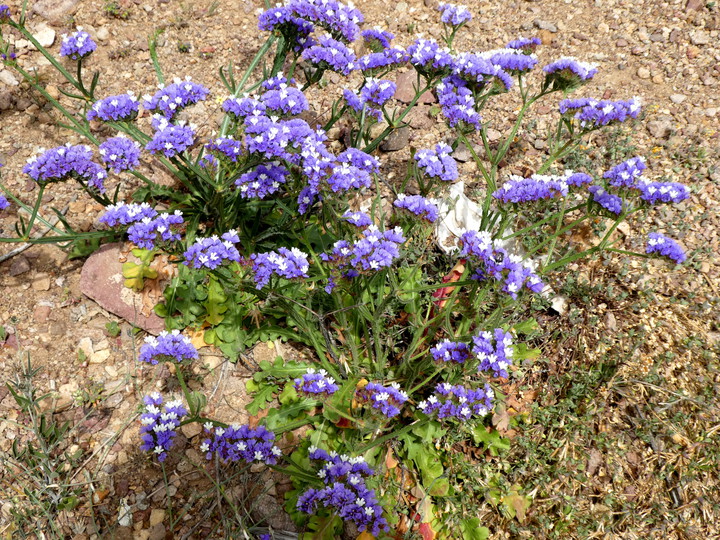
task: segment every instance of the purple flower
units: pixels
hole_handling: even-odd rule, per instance
[[[240,176],[235,182],[242,198],[255,198],[262,199],[269,195],[278,191],[281,185],[285,184],[289,175],[289,171],[277,161],[273,161],[263,165],[258,165],[255,169]]]
[[[308,102],[302,91],[296,87],[290,86],[286,83],[273,84],[273,88],[268,90],[260,96],[260,100],[265,106],[267,110],[282,115],[298,115],[309,108]]]
[[[0,194],[0,211],[7,209],[10,205],[10,204],[6,197],[5,196]]]
[[[274,445],[275,434],[262,426],[252,428],[247,425],[232,425],[225,428],[214,426],[211,422],[207,422],[204,426],[206,433],[212,434],[212,438],[205,439],[199,449],[206,454],[206,459],[211,459],[215,453],[222,461],[244,461],[251,464],[257,462],[274,465],[282,454],[281,450]]]
[[[435,40],[419,38],[411,45],[407,49],[410,63],[415,67],[418,72],[428,77],[434,77],[442,73],[449,71],[453,64],[453,58],[448,49],[443,49]]]
[[[389,48],[379,52],[370,53],[358,59],[356,63],[357,67],[364,72],[375,73],[387,68],[392,69],[401,66],[408,62],[409,56],[406,51],[398,48]]]
[[[356,391],[356,398],[359,402],[366,403],[386,417],[391,418],[399,414],[403,405],[408,399],[407,393],[401,390],[398,383],[392,383],[388,386],[384,386],[376,383],[369,383],[362,388]]]
[[[570,114],[574,113],[574,118],[578,120],[582,128],[589,128],[622,122],[630,118],[637,118],[641,109],[639,98],[634,98],[624,101],[595,100],[590,98],[579,98],[577,99],[567,99],[560,102],[559,107],[560,114]]]
[[[296,248],[289,249],[282,247],[275,251],[251,255],[252,266],[256,288],[261,289],[267,285],[272,275],[274,274],[286,279],[293,279],[303,277],[308,277],[309,262],[306,254]]]
[[[296,16],[291,8],[287,6],[279,6],[260,13],[258,26],[260,30],[280,32],[287,42],[292,44],[294,52],[301,51],[310,46],[314,42],[309,36],[314,30],[313,24]]]
[[[228,137],[215,139],[206,144],[205,147],[209,152],[213,152],[222,159],[235,163],[242,155],[243,146],[241,141],[236,140],[231,136]]]
[[[11,16],[11,14],[10,9],[8,5],[4,4],[0,5],[0,23],[6,22],[6,21],[10,20]]]
[[[114,205],[110,205],[105,208],[105,213],[99,219],[100,222],[112,227],[119,225],[128,225],[146,219],[151,219],[157,216],[157,212],[147,203],[138,204],[134,203],[127,204],[122,201]]]
[[[508,253],[505,249],[495,244],[488,232],[468,231],[461,236],[461,256],[470,259],[476,266],[472,279],[483,280],[490,278],[494,279],[502,284],[501,290],[509,294],[515,300],[523,287],[538,294],[544,286],[539,276],[533,271],[529,265],[523,263],[522,259]]]
[[[390,48],[391,42],[395,36],[389,32],[376,27],[372,29],[368,29],[361,32],[361,36],[368,47],[374,52],[381,52],[382,50]]]
[[[503,184],[504,185],[493,193],[493,197],[504,203],[520,203],[554,198],[555,197],[561,198],[568,194],[568,186],[565,176],[541,175],[534,175],[529,178],[525,178],[515,175],[511,175],[508,181]]]
[[[174,214],[162,213],[153,218],[146,217],[132,224],[127,231],[129,239],[139,247],[145,249],[154,249],[156,242],[161,241],[167,242],[180,240],[180,234],[173,231],[173,227],[177,226],[183,223],[182,213],[177,209]]]
[[[163,331],[157,337],[149,336],[145,338],[145,342],[141,348],[138,357],[139,360],[155,365],[160,361],[168,361],[173,360],[179,363],[188,360],[198,359],[198,352],[192,344],[189,338],[181,334],[179,330],[174,330],[171,332]]]
[[[408,196],[404,194],[398,194],[397,198],[394,203],[394,207],[405,209],[409,211],[413,214],[426,220],[431,223],[434,223],[438,217],[438,209],[436,205],[420,195],[414,195]]]
[[[649,204],[668,203],[679,203],[689,197],[689,190],[685,185],[675,182],[658,182],[640,181],[638,187],[640,191],[640,198]]]
[[[293,15],[317,25],[325,29],[336,39],[348,42],[354,41],[359,31],[359,23],[363,22],[363,15],[351,5],[347,5],[333,0],[290,0],[287,5]]]
[[[223,103],[223,110],[228,113],[239,119],[244,120],[248,117],[256,117],[265,115],[266,107],[264,104],[253,98],[247,97],[242,98],[228,98]]]
[[[337,156],[337,160],[341,163],[345,163],[353,166],[365,172],[372,174],[379,174],[380,170],[380,160],[358,149],[350,147]]]
[[[510,333],[498,328],[492,333],[483,330],[473,337],[473,345],[472,352],[479,361],[478,370],[482,372],[492,372],[494,377],[508,377],[508,373],[507,369],[512,362],[513,351],[512,344],[512,337]]]
[[[240,262],[240,255],[234,244],[239,243],[239,238],[234,230],[230,230],[222,235],[221,238],[214,236],[208,238],[196,237],[195,242],[187,249],[183,255],[185,259],[184,264],[191,266],[196,269],[204,268],[213,270],[220,266],[227,261]]]
[[[508,43],[506,47],[512,49],[520,50],[531,53],[542,43],[541,39],[537,37],[530,38],[519,38]]]
[[[156,111],[163,115],[166,119],[170,120],[179,112],[186,107],[206,99],[209,93],[208,89],[201,85],[193,82],[188,75],[183,81],[179,78],[175,78],[173,83],[166,86],[160,85],[160,89],[152,96],[144,96],[143,106],[147,109],[152,111]]]
[[[140,432],[142,441],[141,450],[154,452],[160,462],[164,461],[176,435],[176,430],[179,426],[182,418],[188,414],[180,400],[167,402],[161,412],[160,407],[163,403],[162,396],[156,392],[146,396],[143,401],[145,405],[145,412],[139,417],[142,424]]]
[[[382,515],[382,508],[378,502],[374,490],[366,487],[365,478],[374,474],[373,470],[367,465],[362,457],[353,458],[343,454],[339,455],[334,452],[329,453],[315,447],[309,447],[309,458],[314,461],[321,461],[322,465],[317,474],[324,484],[322,489],[309,488],[298,497],[297,508],[306,514],[314,514],[320,506],[337,514],[341,519],[354,522],[360,531],[368,531],[375,536],[379,535],[381,530],[385,531],[389,530],[387,522]]]
[[[475,130],[480,128],[481,118],[479,114],[475,109],[475,101],[471,91],[467,86],[466,81],[454,76],[443,78],[436,88],[439,103],[442,111],[450,127],[459,129],[464,132]]]
[[[371,186],[372,182],[370,175],[368,172],[348,163],[340,163],[332,168],[330,176],[326,180],[328,185],[332,191],[336,193],[342,191],[346,191],[350,189],[356,189],[367,188]]]
[[[137,98],[130,92],[127,93],[108,97],[95,102],[87,113],[87,120],[90,121],[96,119],[109,122],[126,121],[130,121],[136,118],[139,110],[139,104]]]
[[[685,261],[687,257],[683,249],[673,240],[660,233],[652,232],[648,236],[648,243],[646,249],[646,254],[651,254],[655,253],[668,258],[679,264]]]
[[[568,186],[580,186],[592,183],[593,179],[590,175],[581,172],[575,173],[568,171],[566,174],[565,181]]]
[[[506,71],[513,73],[517,73],[529,71],[537,65],[538,59],[534,53],[526,54],[521,50],[507,48],[488,51],[481,53],[480,56],[486,58],[494,65]]]
[[[450,155],[452,151],[451,147],[444,143],[438,143],[433,150],[427,149],[418,151],[414,156],[418,167],[425,175],[431,178],[438,178],[443,181],[447,182],[451,182],[457,179],[459,175],[456,162]]]
[[[607,192],[601,186],[593,185],[588,187],[589,192],[592,194],[593,201],[600,205],[601,207],[614,214],[618,215],[622,212],[623,204],[621,197]]]
[[[107,178],[107,172],[99,165],[92,161],[92,152],[88,146],[82,145],[73,146],[69,144],[50,149],[37,156],[30,158],[22,170],[40,184],[56,182],[72,178],[84,181],[91,187],[95,188],[101,193],[105,192],[103,181]]]
[[[306,214],[308,211],[317,200],[320,200],[319,193],[317,190],[310,186],[305,186],[307,187],[303,188],[298,196],[298,212],[302,215]]]
[[[96,43],[91,38],[89,34],[80,28],[77,31],[69,35],[63,35],[60,51],[60,55],[64,57],[68,57],[74,60],[80,60],[91,54],[97,47]]]
[[[596,64],[578,61],[577,59],[570,57],[563,57],[545,66],[543,69],[546,73],[546,84],[553,84],[562,89],[570,89],[578,86],[592,79],[598,71]]]
[[[467,7],[448,3],[440,3],[437,9],[441,12],[441,22],[450,26],[458,27],[470,21],[473,17]]]
[[[470,88],[479,91],[483,89],[488,85],[492,84],[495,91],[505,91],[510,89],[513,84],[513,80],[511,76],[499,66],[494,64],[486,57],[482,54],[472,53],[462,53],[453,60],[452,68],[452,73],[457,77],[466,81]]]
[[[450,418],[467,421],[474,417],[484,417],[491,411],[493,404],[494,392],[490,386],[486,383],[483,389],[469,389],[459,385],[454,386],[447,383],[440,383],[436,388],[436,393],[418,404],[418,408],[425,414],[430,415],[436,412],[439,419]]]
[[[643,172],[647,167],[642,157],[638,156],[629,159],[617,165],[603,174],[603,177],[608,179],[611,186],[622,188],[636,188]]]
[[[118,136],[109,139],[99,145],[99,153],[106,166],[111,169],[117,174],[123,171],[132,169],[140,164],[139,160],[141,149],[138,143],[124,136]]]
[[[321,70],[331,70],[348,76],[355,68],[355,64],[356,58],[354,53],[344,44],[328,36],[324,36],[319,39],[319,43],[305,50],[302,54],[302,58],[315,65]]]
[[[328,376],[327,372],[323,368],[317,371],[313,368],[308,368],[307,372],[299,378],[294,379],[294,388],[301,394],[311,397],[323,396],[328,397],[335,393],[340,388],[335,382],[334,378]]]
[[[280,120],[274,117],[259,116],[246,118],[246,143],[248,152],[261,154],[268,159],[277,158],[286,160],[296,164],[300,161],[300,151],[307,145],[309,140],[317,138],[317,134],[305,121],[300,119]]]
[[[166,122],[158,122],[158,129],[155,133],[152,140],[144,147],[153,154],[162,153],[167,157],[172,157],[184,151],[193,145],[195,133],[191,126],[171,124]]]
[[[390,99],[394,96],[397,86],[393,81],[376,79],[372,78],[367,78],[363,87],[360,91],[360,97],[363,102],[369,103],[377,107],[381,107]]]
[[[360,272],[376,272],[382,268],[390,266],[399,255],[399,245],[406,241],[399,226],[392,230],[381,232],[375,225],[370,225],[362,231],[363,237],[351,246],[347,241],[341,240],[335,243],[330,254],[322,254],[321,258],[327,262],[335,263],[341,270],[349,266],[354,270],[346,273],[346,277],[353,277]]]
[[[463,363],[468,359],[472,357],[470,350],[467,344],[460,342],[456,342],[445,339],[430,349],[430,352],[436,362],[448,362]]]
[[[372,220],[370,216],[363,212],[357,211],[359,212],[346,211],[341,217],[349,222],[353,225],[359,228],[363,228],[368,226],[372,224]]]

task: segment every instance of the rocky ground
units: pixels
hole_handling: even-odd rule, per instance
[[[700,340],[712,355],[718,354],[720,268],[717,206],[720,195],[718,156],[720,101],[720,10],[715,2],[631,0],[552,0],[499,2],[471,0],[474,19],[456,45],[461,51],[497,48],[520,35],[542,37],[541,62],[568,55],[599,63],[601,71],[581,95],[619,99],[640,96],[645,108],[644,121],[612,142],[598,137],[586,150],[591,160],[593,143],[609,148],[624,144],[626,134],[647,160],[652,177],[667,177],[691,186],[692,198],[678,207],[653,213],[650,223],[637,223],[633,237],[664,226],[689,251],[689,263],[678,269],[659,263],[625,266],[626,274],[618,274],[620,263],[577,266],[574,271],[613,287],[632,291],[650,282],[657,295],[641,313],[624,310],[629,304],[609,294],[603,302],[584,305],[548,323],[561,338],[575,322],[571,316],[600,321],[589,331],[573,337],[571,353],[567,341],[548,343],[545,352],[557,366],[579,359],[591,363],[619,344],[603,345],[603,333],[626,335],[629,329],[645,328],[652,336],[620,371],[631,405],[649,387],[627,383],[656,368],[666,375],[666,390],[696,399],[698,376],[718,395],[718,362],[682,348],[683,338]],[[178,445],[184,458],[169,462],[167,474],[176,509],[193,508],[173,520],[167,513],[164,474],[138,451],[138,402],[146,392],[172,384],[168,368],[149,369],[138,364],[135,354],[143,336],[134,334],[129,323],[105,310],[110,306],[87,298],[80,283],[83,260],[72,260],[56,246],[33,246],[0,264],[0,323],[8,334],[0,350],[0,380],[14,380],[21,359],[43,369],[34,380],[40,390],[53,393],[43,404],[74,424],[66,450],[78,456],[68,481],[83,482],[83,496],[94,501],[62,514],[59,524],[69,538],[116,537],[149,538],[215,536],[213,502],[199,494],[211,492],[197,447],[199,428],[184,429]],[[255,30],[260,1],[236,0],[174,2],[167,0],[118,0],[114,11],[110,2],[94,0],[28,1],[28,25],[42,43],[57,54],[61,36],[81,25],[100,45],[87,66],[101,73],[101,96],[133,90],[138,96],[153,91],[156,83],[147,44],[147,37],[160,28],[158,56],[167,76],[189,75],[223,97],[218,68],[231,62],[243,68],[266,37]],[[639,515],[673,510],[664,527],[634,517],[620,533],[600,529],[586,534],[569,530],[567,538],[718,538],[718,473],[688,479],[681,504],[668,497],[672,486],[657,484],[636,471],[623,485]],[[0,69],[0,158],[3,183],[27,202],[34,200],[36,185],[20,172],[23,164],[40,150],[81,139],[56,126],[50,108],[10,71]],[[210,412],[228,422],[246,421],[244,383],[258,359],[299,353],[279,342],[259,345],[242,363],[230,364],[214,351],[205,350],[196,373],[210,395]],[[616,421],[609,406],[596,421],[633,448],[638,461],[665,468],[670,459],[682,479],[683,468],[670,458],[680,454],[693,461],[695,445],[717,444],[718,402],[710,400],[702,411],[690,410],[687,424],[703,434],[682,430],[682,420],[674,420],[675,443],[644,445],[622,437],[637,426]],[[400,45],[409,45],[418,34],[440,37],[440,26],[433,0],[388,3],[372,0],[360,4],[368,28],[376,25],[394,32]],[[381,156],[388,173],[415,148],[429,147],[440,140],[440,125],[426,102],[411,116],[410,125]],[[44,205],[66,210],[66,218],[81,231],[94,227],[101,208],[68,185],[56,185],[44,196]],[[511,170],[534,166],[546,148],[543,138],[554,116],[555,102],[542,103],[532,119],[534,129],[521,138]],[[594,452],[579,448],[582,463],[611,492],[618,461],[628,459],[611,448]],[[0,393],[0,453],[26,436],[13,422],[26,422],[3,384]],[[50,95],[59,96],[60,81],[30,43],[10,34],[22,66],[35,69]],[[512,528],[491,508],[483,519],[493,526],[493,537],[543,538],[552,534],[540,517]],[[278,510],[284,485],[268,475],[264,499],[252,512],[273,515],[277,527],[291,529]],[[207,138],[218,123],[220,102],[211,99],[194,107],[190,114]],[[506,131],[518,109],[510,95],[485,117],[497,133]],[[8,513],[13,484],[7,471],[0,471],[0,532],[12,534]],[[342,88],[333,84],[323,98],[315,90],[308,95],[318,115],[326,112],[328,97]],[[11,236],[16,212],[0,214],[0,236]],[[601,504],[577,486],[568,486],[588,507]],[[114,178],[126,196],[136,187],[130,180]],[[600,402],[615,390],[604,385],[598,392]],[[542,499],[529,512],[550,512]],[[522,381],[527,384],[544,382],[547,374]],[[469,186],[474,182],[469,164],[464,164]],[[152,174],[161,174],[149,161],[143,165]],[[663,363],[667,351],[676,352],[674,360]],[[11,0],[10,9],[18,13],[21,3]],[[0,256],[17,246],[4,244]],[[640,248],[628,235],[628,247]],[[109,323],[119,324],[118,335]]]

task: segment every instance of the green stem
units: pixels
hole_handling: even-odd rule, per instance
[[[545,264],[549,263],[552,258],[554,251],[560,232],[565,214],[566,207],[567,203],[567,198],[563,196],[563,201],[561,210],[558,216],[554,234],[552,237],[552,239],[548,253],[544,260],[540,262],[540,266],[539,271],[542,272],[542,269]]]

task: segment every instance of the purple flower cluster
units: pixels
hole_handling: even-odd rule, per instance
[[[512,337],[510,333],[498,328],[492,333],[483,330],[473,337],[473,345],[472,352],[479,361],[478,370],[484,372],[492,372],[494,377],[508,377],[508,373],[507,369],[512,362],[513,351],[512,344]]]
[[[379,122],[382,118],[382,113],[379,109],[390,99],[394,96],[397,86],[393,81],[367,78],[364,87],[358,91],[347,89],[343,90],[343,95],[346,102],[350,108],[360,114],[365,107],[366,114],[371,115]]]
[[[414,195],[408,196],[404,194],[398,194],[397,198],[394,202],[395,207],[407,210],[413,214],[426,220],[431,223],[434,223],[438,217],[438,207],[427,199],[419,195]]]
[[[486,51],[479,55],[489,60],[494,65],[506,71],[513,73],[519,73],[529,71],[535,67],[539,61],[536,55],[532,53],[527,54],[521,50],[509,48]]]
[[[587,82],[597,74],[598,70],[596,64],[578,61],[577,59],[570,57],[563,57],[547,65],[543,69],[546,74],[546,84],[553,84],[566,89],[575,87]]]
[[[297,118],[286,120],[280,120],[275,117],[270,118],[266,116],[254,116],[245,118],[246,145],[249,152],[262,154],[269,159],[275,158],[284,159],[294,164],[298,164],[301,158],[300,153],[312,140],[317,140],[318,135],[304,120]]]
[[[319,43],[308,48],[302,54],[302,58],[315,65],[319,70],[331,70],[348,76],[355,68],[356,57],[352,50],[347,46],[329,36],[324,36],[319,39]]]
[[[222,159],[228,160],[234,163],[242,156],[243,147],[242,142],[235,139],[231,136],[227,137],[219,138],[213,140],[206,144],[205,147],[208,151],[213,153]]]
[[[427,176],[431,178],[437,178],[446,182],[456,181],[459,176],[456,162],[451,155],[452,150],[450,146],[444,143],[438,143],[434,150],[430,149],[419,150],[414,157],[417,163],[418,168]]]
[[[580,122],[581,127],[589,127],[604,126],[613,123],[623,122],[629,118],[637,118],[641,109],[639,98],[632,98],[628,100],[611,101],[609,100],[597,100],[589,98],[579,98],[577,99],[567,99],[560,102],[559,107],[560,114],[570,114],[574,113],[574,118]]]
[[[139,109],[139,102],[132,92],[104,98],[94,103],[86,115],[88,121],[95,119],[109,122],[126,121],[131,121],[137,117]]]
[[[96,43],[91,38],[89,34],[78,27],[78,30],[72,34],[63,36],[60,51],[60,55],[64,57],[68,57],[73,60],[80,60],[90,55],[97,47]]]
[[[513,84],[513,80],[510,74],[505,71],[502,67],[493,63],[490,59],[496,51],[489,51],[489,57],[482,53],[462,53],[455,58],[453,64],[453,75],[465,81],[474,90],[479,91],[483,89],[488,85],[492,84],[495,92],[509,90]],[[527,61],[519,60],[511,65],[522,67]],[[499,61],[506,56],[498,56]]]
[[[30,158],[22,170],[40,184],[56,182],[71,178],[86,181],[89,186],[95,188],[101,193],[105,193],[104,181],[107,177],[107,173],[103,167],[92,161],[93,154],[89,147],[84,145],[73,146],[68,144],[66,145],[50,149],[37,156]]]
[[[145,412],[139,417],[142,424],[140,432],[142,441],[141,450],[150,451],[162,462],[166,459],[168,451],[171,447],[182,418],[188,414],[180,400],[167,402],[161,412],[160,408],[163,404],[163,397],[156,392],[146,396],[143,401],[145,405]]]
[[[512,49],[521,50],[528,53],[532,53],[538,46],[542,44],[541,38],[536,37],[531,38],[519,38],[508,43],[506,47]]]
[[[622,212],[623,204],[621,197],[610,193],[600,186],[596,185],[591,185],[588,189],[592,196],[593,200],[603,208],[612,213],[618,215]]]
[[[295,51],[301,51],[313,44],[314,40],[308,36],[315,30],[313,24],[300,18],[295,15],[289,6],[279,6],[267,10],[260,14],[258,26],[260,30],[267,31],[277,31],[281,33],[288,43],[292,44]]]
[[[617,165],[603,174],[603,177],[608,179],[611,186],[621,188],[636,188],[644,170],[647,168],[644,159],[639,156],[629,159]]]
[[[337,264],[338,268],[343,269],[349,266],[353,269],[345,273],[346,277],[355,277],[361,272],[375,272],[385,267],[389,267],[399,255],[399,245],[406,241],[399,226],[392,230],[382,232],[374,225],[370,225],[362,231],[363,237],[352,245],[345,240],[341,240],[335,243],[330,254],[322,253],[321,258],[325,261]]]
[[[385,70],[389,70],[407,63],[409,59],[409,55],[403,49],[395,48],[389,48],[382,51],[367,54],[359,58],[356,63],[357,67],[364,72],[371,74]]]
[[[262,199],[269,195],[278,191],[281,185],[286,183],[289,172],[286,168],[277,161],[273,161],[265,164],[259,165],[253,170],[242,175],[234,182],[240,192],[240,196],[244,198],[255,198]]]
[[[470,131],[480,128],[481,119],[480,115],[475,108],[475,101],[471,90],[467,87],[467,83],[463,80],[454,76],[443,78],[436,88],[437,96],[443,114],[451,128],[458,128],[462,131]]]
[[[160,214],[153,218],[146,217],[132,224],[127,231],[129,239],[139,247],[146,249],[154,249],[156,242],[161,241],[169,242],[172,241],[179,241],[181,237],[179,233],[175,232],[173,228],[183,223],[182,212],[176,210],[173,214],[165,213]]]
[[[422,74],[428,77],[433,77],[439,74],[449,71],[453,65],[453,58],[449,50],[441,47],[435,40],[419,38],[407,48],[410,63]]]
[[[646,254],[651,254],[655,253],[669,258],[678,264],[680,264],[686,260],[686,255],[683,249],[673,240],[660,233],[650,232],[648,238],[648,243],[646,249]]]
[[[208,421],[204,426],[206,433],[211,434],[212,438],[205,439],[199,449],[206,454],[206,459],[212,459],[214,454],[224,461],[229,461],[233,462],[242,460],[250,464],[257,462],[273,465],[277,463],[278,457],[282,456],[282,451],[274,445],[275,434],[262,426],[252,428],[247,425],[232,425],[225,428],[215,426]]]
[[[151,219],[157,216],[157,212],[147,203],[138,204],[134,203],[127,204],[123,202],[105,207],[105,212],[99,219],[100,222],[112,227],[119,225],[128,225],[146,219]]]
[[[132,169],[140,164],[139,160],[141,149],[138,143],[124,136],[118,136],[109,139],[99,145],[99,153],[106,166],[111,169],[117,174],[123,171]]]
[[[516,175],[511,175],[509,180],[493,193],[493,197],[504,203],[519,203],[549,199],[556,197],[560,198],[568,195],[568,185],[566,181],[566,176],[544,175],[533,175],[527,179]]]
[[[239,243],[239,238],[235,230],[230,230],[220,237],[214,236],[208,238],[196,237],[195,242],[187,249],[183,255],[185,259],[183,263],[196,269],[204,268],[212,271],[227,261],[240,262],[240,255],[234,244]]]
[[[470,21],[473,17],[467,7],[448,3],[440,3],[437,9],[441,12],[441,21],[445,24],[457,27]]]
[[[398,383],[391,383],[388,387],[377,383],[369,383],[362,388],[356,391],[356,398],[359,402],[366,403],[386,417],[391,418],[399,414],[403,405],[408,399],[407,393],[401,390]]]
[[[374,52],[380,52],[391,47],[391,42],[395,37],[392,33],[380,29],[377,26],[376,28],[363,30],[361,36],[366,45]]]
[[[249,97],[244,97],[242,98],[228,98],[223,103],[223,110],[227,113],[239,119],[244,120],[248,117],[258,117],[264,115],[266,110],[266,106],[257,100],[257,99]]]
[[[380,171],[380,163],[379,159],[364,152],[358,149],[351,147],[341,153],[337,156],[337,160],[342,163],[347,163],[365,172],[373,174],[378,174]]]
[[[270,89],[260,96],[260,100],[267,110],[279,115],[298,115],[309,108],[308,102],[304,94],[299,88],[292,86],[288,86],[288,82],[283,82]]]
[[[318,474],[326,487],[322,489],[309,488],[298,497],[297,508],[306,514],[314,514],[319,506],[335,512],[343,521],[353,521],[360,532],[367,531],[376,536],[389,529],[386,519],[382,515],[382,507],[378,502],[374,490],[367,487],[365,478],[375,474],[362,457],[351,458],[351,457],[310,447],[309,456],[311,460],[324,462]]]
[[[454,418],[467,421],[474,417],[485,417],[491,410],[493,405],[494,391],[487,383],[482,389],[468,389],[460,385],[453,386],[448,383],[439,383],[436,388],[436,393],[419,403],[418,407],[423,413],[430,415],[436,412],[439,419],[448,418]]]
[[[368,226],[372,224],[372,220],[370,216],[364,212],[359,211],[355,212],[351,211],[347,211],[340,217],[346,220],[353,225],[359,228],[363,228]]]
[[[167,157],[172,157],[184,151],[192,146],[194,142],[195,133],[191,126],[174,124],[160,121],[157,124],[157,129],[151,141],[147,143],[145,148],[153,154],[162,153]]]
[[[371,176],[367,171],[348,163],[341,162],[332,168],[330,175],[326,179],[328,185],[332,191],[336,193],[342,191],[346,191],[350,189],[359,189],[371,187],[372,181]]]
[[[188,360],[198,359],[198,352],[191,342],[189,338],[181,334],[179,330],[174,330],[171,332],[163,331],[157,337],[151,336],[147,336],[138,356],[139,360],[155,365],[160,361],[167,361],[174,360],[177,362],[182,362]]]
[[[593,179],[591,176],[586,173],[579,172],[575,173],[571,171],[566,171],[565,181],[568,186],[573,186],[580,187],[580,186],[592,183]]]
[[[317,371],[313,368],[308,368],[306,373],[299,378],[294,379],[294,388],[300,393],[310,397],[315,397],[322,396],[329,397],[337,391],[339,387],[335,382],[334,378],[328,376],[328,374],[323,368]]]
[[[253,262],[252,267],[254,274],[254,279],[257,289],[261,289],[267,285],[272,275],[274,274],[286,279],[291,279],[303,277],[308,277],[309,262],[306,254],[296,248],[289,249],[282,247],[275,251],[251,255],[250,258]]]
[[[334,0],[290,0],[286,6],[293,15],[311,23],[320,26],[329,32],[334,38],[350,42],[354,41],[359,31],[359,23],[363,22],[362,14],[350,4],[346,5]]]
[[[156,111],[163,115],[166,119],[170,120],[185,107],[206,99],[209,94],[209,90],[202,85],[192,82],[190,76],[187,76],[184,81],[179,78],[175,78],[173,83],[166,86],[160,85],[158,91],[152,96],[144,96],[143,106],[147,109],[152,111]]]
[[[455,342],[448,339],[445,339],[430,349],[430,352],[436,362],[448,362],[463,363],[468,359],[472,357],[468,345],[462,342]]]
[[[11,17],[11,13],[10,9],[8,5],[3,4],[1,5],[0,6],[0,23],[4,22],[10,19]]]
[[[9,201],[7,199],[4,195],[0,195],[0,211],[7,209],[10,205]]]
[[[510,254],[503,248],[494,244],[488,232],[468,231],[461,236],[461,256],[468,258],[478,265],[471,279],[483,280],[490,277],[502,283],[502,290],[516,300],[519,291],[524,287],[533,292],[538,293],[543,289],[544,285],[538,275],[518,257]]]
[[[649,204],[668,203],[679,203],[689,197],[689,190],[685,185],[675,182],[651,182],[640,182],[639,186],[640,192],[640,198]]]

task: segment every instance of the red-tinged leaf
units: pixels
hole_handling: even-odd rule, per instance
[[[434,540],[437,534],[432,528],[431,523],[421,523],[418,527],[418,531],[424,540]]]
[[[348,419],[344,417],[340,417],[338,421],[335,423],[336,427],[343,429],[353,428],[353,422],[352,422]]]
[[[366,531],[364,531],[358,535],[356,540],[374,540],[375,538],[374,536]]]

